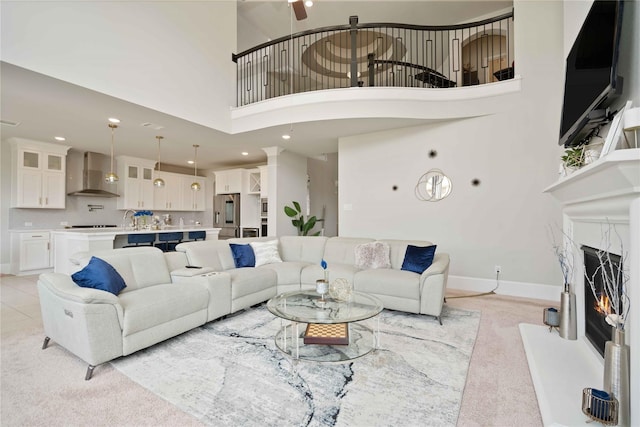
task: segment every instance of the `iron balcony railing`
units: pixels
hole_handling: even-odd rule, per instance
[[[326,27],[297,33],[265,43],[232,56],[233,61],[237,64],[237,105],[241,106],[284,95],[318,90],[364,86],[447,88],[483,84],[513,78],[514,72],[513,25],[513,11],[500,16],[472,23],[447,26],[423,26],[391,23],[359,24],[357,16],[351,16],[349,25]]]

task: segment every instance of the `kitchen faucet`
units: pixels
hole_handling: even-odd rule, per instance
[[[132,209],[127,209],[124,214],[122,221],[122,228],[125,229],[126,229],[127,225],[126,221],[127,215],[129,212],[136,213],[136,211]]]

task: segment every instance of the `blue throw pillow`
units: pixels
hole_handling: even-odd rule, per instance
[[[404,260],[401,269],[406,271],[410,271],[421,274],[432,264],[436,248],[436,245],[425,247],[423,247],[408,245],[406,249]]]
[[[254,252],[252,248],[249,244],[236,244],[230,243],[231,248],[236,268],[247,267],[255,267],[255,257]]]
[[[106,291],[117,295],[127,286],[121,276],[110,264],[99,258],[92,256],[90,263],[81,270],[71,275],[72,279],[78,286]]]

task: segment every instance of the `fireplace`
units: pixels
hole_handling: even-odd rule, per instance
[[[603,252],[591,247],[582,245],[581,248],[584,254],[584,272],[585,276],[584,285],[584,310],[585,336],[599,352],[601,356],[604,356],[604,350],[606,341],[611,340],[613,327],[605,321],[606,314],[611,313],[611,303],[604,290],[601,269],[599,269],[601,263],[598,254],[603,255]],[[621,256],[609,253],[604,253],[604,259],[613,265],[604,265],[606,271],[619,271]],[[619,300],[616,312],[621,313],[623,303]],[[588,280],[586,279],[592,279],[595,290],[595,297]],[[619,294],[622,295],[622,283],[618,283],[619,290]]]

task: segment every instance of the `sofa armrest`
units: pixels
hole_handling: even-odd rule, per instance
[[[46,273],[40,275],[38,282],[38,290],[45,333],[50,338],[88,363],[94,366],[113,359],[122,355],[122,328],[124,313],[118,297],[108,292],[99,290],[80,287],[73,282],[70,276],[59,273]]]
[[[103,304],[115,304],[119,305],[119,300],[117,296],[111,293],[105,291],[89,288],[84,288],[79,286],[73,281],[69,275],[58,273],[46,273],[39,276],[39,282],[54,294],[62,298],[76,302],[88,304],[94,303]]]
[[[444,253],[438,253],[434,255],[434,259],[430,267],[421,274],[421,283],[424,283],[427,277],[439,274],[443,274],[448,271],[450,259],[448,254]]]
[[[448,277],[450,259],[448,254],[444,253],[440,253],[435,255],[432,265],[422,273],[420,280],[420,313],[440,317],[446,289]]]
[[[192,277],[199,276],[205,274],[214,272],[214,269],[209,267],[193,268],[188,268],[184,267],[186,268],[181,268],[171,271],[172,282],[176,282],[175,278],[178,277],[182,278],[185,277]]]

